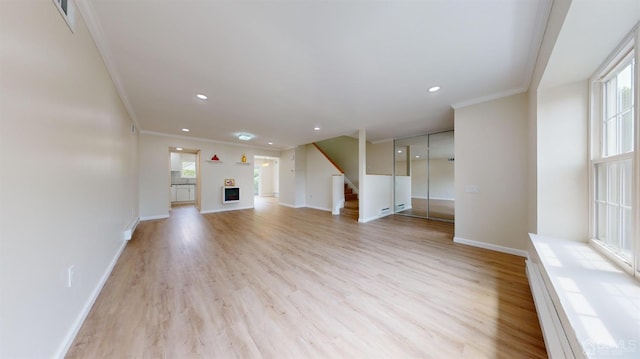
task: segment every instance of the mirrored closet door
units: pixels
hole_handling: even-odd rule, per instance
[[[395,154],[395,170],[394,174],[395,194],[395,214],[449,221],[454,221],[454,210],[455,206],[454,191],[454,131],[447,131],[432,134],[396,140],[394,148]]]

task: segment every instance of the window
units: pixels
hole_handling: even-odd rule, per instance
[[[637,72],[636,56],[632,41],[628,41],[604,68],[592,83],[591,136],[592,141],[591,166],[592,209],[591,213],[592,237],[596,243],[630,271],[636,272],[640,242],[637,235],[637,180],[637,139],[635,134],[638,127],[637,92]]]
[[[75,10],[73,2],[68,0],[53,0],[53,2],[57,8],[67,24],[72,32],[74,31],[75,15]]]
[[[181,178],[196,178],[196,166],[195,162],[189,161],[184,161],[182,162],[181,173]]]

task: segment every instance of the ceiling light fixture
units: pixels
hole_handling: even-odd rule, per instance
[[[252,139],[252,136],[245,134],[240,134],[238,137],[239,140],[248,141]]]
[[[181,151],[184,149],[180,147],[177,147],[176,149],[177,151]]]
[[[205,100],[208,98],[206,95],[199,93],[196,96],[198,99]]]
[[[191,131],[187,128],[182,128],[182,131],[184,132],[188,132]]]
[[[439,86],[435,86],[430,88],[429,89],[428,91],[432,93],[435,92],[439,91],[441,88]]]
[[[269,141],[271,142],[268,142],[269,145],[273,145],[273,142]]]
[[[420,156],[418,155],[415,156],[416,158],[420,158]]]
[[[320,129],[320,127],[319,126],[315,126],[314,129],[315,131],[319,131]]]
[[[402,150],[398,150],[397,153],[402,153]]]

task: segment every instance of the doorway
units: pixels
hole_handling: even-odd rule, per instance
[[[454,194],[454,131],[448,131],[430,134],[397,140],[394,144],[394,178],[395,198],[394,209],[396,214],[454,222],[455,201]]]
[[[176,207],[193,206],[200,210],[200,150],[186,149],[178,147],[169,147],[170,173],[170,208]]]
[[[254,196],[263,197],[279,197],[279,158],[274,157],[255,155],[254,158]]]

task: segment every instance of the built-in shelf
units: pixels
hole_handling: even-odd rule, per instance
[[[249,162],[237,162],[237,164],[244,165],[251,165],[251,163]]]
[[[213,163],[221,163],[224,161],[218,160],[212,160],[208,159],[205,161]]]

